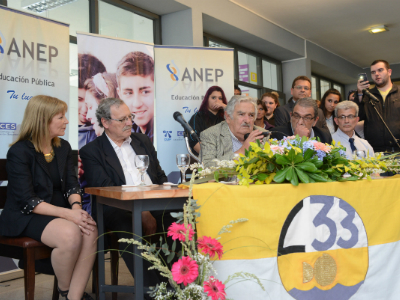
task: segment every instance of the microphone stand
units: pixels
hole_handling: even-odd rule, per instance
[[[396,139],[392,132],[377,109],[375,105],[376,105],[375,101],[370,97],[369,98],[369,102],[373,107],[380,118],[384,124],[386,128],[389,132],[393,139],[397,145],[397,146],[400,150],[400,146],[398,140],[399,139]]]
[[[187,132],[185,130],[184,137],[186,144],[187,149],[191,157],[193,158],[200,163],[202,163],[202,147],[200,142],[199,141],[200,149],[200,159],[193,153],[189,145],[188,136]]]

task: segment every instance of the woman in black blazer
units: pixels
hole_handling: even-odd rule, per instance
[[[97,231],[96,224],[88,213],[81,209],[81,191],[75,173],[72,161],[71,148],[68,142],[57,137],[64,135],[68,121],[65,115],[67,108],[67,104],[59,99],[47,96],[34,96],[28,103],[21,126],[20,134],[7,153],[7,171],[9,179],[7,189],[7,199],[4,210],[0,216],[0,234],[6,236],[27,236],[39,241],[53,248],[51,260],[53,268],[58,280],[60,294],[67,299],[93,299],[84,292],[95,258]]]

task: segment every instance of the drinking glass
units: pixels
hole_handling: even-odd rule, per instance
[[[146,184],[144,183],[145,179],[144,180],[144,175],[149,165],[149,159],[148,155],[136,155],[135,158],[135,165],[139,172],[141,176],[141,182],[139,186],[145,186]]]
[[[366,158],[366,152],[363,150],[355,150],[354,152],[353,150],[353,155],[354,159],[362,159]]]
[[[190,162],[190,158],[189,154],[177,154],[176,157],[176,161],[177,165],[181,172],[182,176],[182,182],[186,182],[185,175],[186,170],[189,168]]]

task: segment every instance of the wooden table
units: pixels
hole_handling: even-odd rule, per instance
[[[84,191],[92,196],[96,196],[97,210],[97,221],[99,237],[98,241],[99,295],[100,300],[105,300],[105,292],[135,293],[135,300],[143,300],[145,291],[147,291],[144,286],[143,281],[143,262],[140,255],[141,251],[134,247],[134,273],[135,287],[125,286],[121,286],[105,285],[104,245],[104,235],[103,205],[111,206],[130,211],[132,211],[132,223],[133,233],[137,236],[142,236],[142,220],[141,215],[142,211],[159,211],[175,209],[182,209],[184,204],[188,197],[189,189],[179,189],[175,187],[152,185],[154,186],[134,187],[100,187],[86,188]]]

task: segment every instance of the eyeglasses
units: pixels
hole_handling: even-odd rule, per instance
[[[310,87],[304,86],[295,86],[294,88],[298,90],[300,90],[304,89],[305,91],[309,91],[310,89]]]
[[[136,115],[132,114],[129,116],[125,117],[121,119],[117,119],[109,118],[107,119],[117,121],[121,123],[126,123],[129,119],[130,121],[131,119],[132,123],[135,117],[135,116]]]
[[[292,115],[293,119],[298,120],[303,119],[305,123],[306,122],[309,122],[313,120],[315,118],[310,116],[305,116],[303,117],[296,113],[295,113],[293,114]]]
[[[342,120],[344,121],[347,117],[349,120],[352,120],[358,116],[354,115],[347,115],[349,116],[341,115],[343,116],[338,116],[337,119]]]

